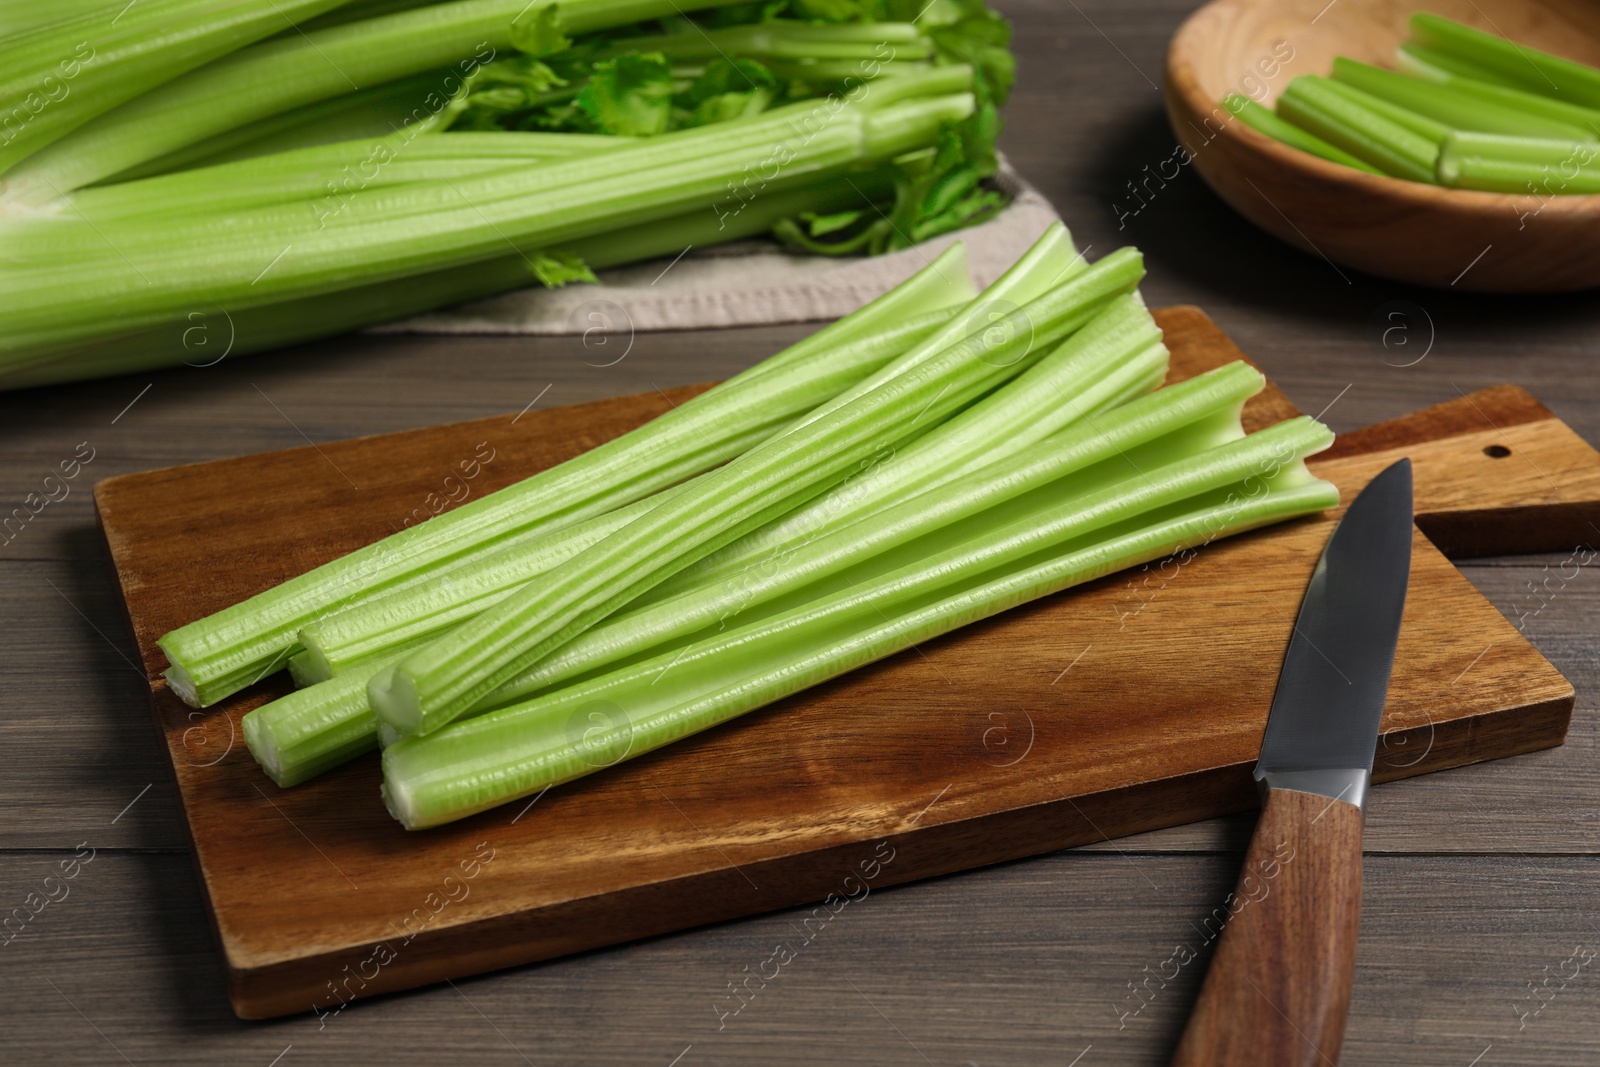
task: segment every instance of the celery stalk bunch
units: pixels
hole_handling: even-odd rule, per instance
[[[1334,505],[1338,494],[1302,463],[1332,441],[1328,429],[1304,417],[1246,435],[1240,413],[1265,382],[1242,362],[1172,385],[1162,333],[1138,295],[1142,257],[1122,248],[1089,263],[1058,224],[987,291],[972,291],[959,244],[898,289],[665,416],[578,458],[349,555],[162,637],[174,691],[204,706],[288,664],[298,689],[244,716],[248,749],[279,786],[294,787],[382,746],[385,802],[408,829],[447,823],[647,752],[947,631],[1110,572]]]
[[[0,387],[20,387],[192,360],[181,341],[197,312],[226,321],[234,353],[255,352],[523,286],[595,282],[594,268],[770,233],[797,250],[834,255],[882,253],[991,218],[1006,202],[987,182],[997,170],[994,142],[1013,77],[1008,25],[978,0],[767,0],[449,0],[445,2],[146,0],[130,9],[84,2],[0,28]]]

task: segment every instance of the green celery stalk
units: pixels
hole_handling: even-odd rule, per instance
[[[877,22],[818,25],[791,19],[773,19],[764,22],[706,30],[699,28],[665,34],[620,39],[610,43],[603,54],[616,55],[630,52],[657,53],[672,59],[713,59],[736,56],[760,59],[878,61],[931,59],[933,52],[932,43],[911,23]],[[856,78],[864,77],[857,63]]]
[[[1577,105],[1528,92],[1497,80],[1492,73],[1481,68],[1464,69],[1461,64],[1439,65],[1440,56],[1406,44],[1396,52],[1396,65],[1406,73],[1450,90],[1459,96],[1516,111],[1540,116],[1552,121],[1582,128],[1589,135],[1600,134],[1600,110]]]
[[[732,0],[563,0],[558,4],[531,4],[526,0],[457,0],[268,41],[239,51],[107,111],[32,159],[11,174],[9,197],[35,205],[195,143],[285,111],[428,70],[453,66],[460,78],[513,46],[515,19],[535,20],[545,10],[557,11],[564,32],[579,33],[726,4]],[[339,0],[300,0],[299,8],[327,11]]]
[[[0,10],[0,44],[7,38],[54,23],[58,23],[84,15],[102,11],[112,6],[113,0],[57,0],[49,5],[33,5],[11,4]]]
[[[1450,187],[1541,196],[1600,193],[1600,147],[1591,142],[1532,139],[1489,134],[1457,132],[1446,138],[1438,161],[1439,182]]]
[[[1528,91],[1569,101],[1589,108],[1600,108],[1600,70],[1490,34],[1433,14],[1418,12],[1411,17],[1410,26],[1413,41],[1417,44],[1490,70]]]
[[[815,536],[940,485],[1025,448],[1088,415],[1120,395],[1094,392],[1099,379],[1113,370],[1106,356],[1125,359],[1159,347],[1161,332],[1136,294],[1115,298],[1035,366],[994,393],[891,455],[876,457],[869,466],[805,506],[750,533],[666,580],[644,599],[672,596],[685,587],[767,563],[772,555],[805,538]],[[1166,376],[1165,349],[1159,349],[1159,360],[1157,382]],[[994,300],[985,294],[979,306]]]
[[[869,61],[872,65],[869,70],[862,60],[787,60],[768,57],[761,61],[780,81],[801,81],[815,86],[848,85],[863,80],[870,74],[875,78],[899,77],[919,72],[924,65],[915,61]]]
[[[386,658],[296,691],[248,712],[240,723],[250,754],[278,786],[289,789],[378,747],[376,720],[370,715],[349,714],[355,698],[365,707],[365,689],[370,677],[387,667],[394,660]]]
[[[1325,90],[1411,131],[1435,143],[1441,142],[1451,127],[1428,116],[1393,103],[1349,84],[1320,76],[1306,76]]]
[[[236,49],[338,6],[344,0],[239,0],[221,5],[213,0],[145,0],[137,4],[98,6],[0,39],[0,175],[14,171],[19,163],[119,105]]]
[[[631,144],[628,139],[596,135],[507,132],[499,133],[433,134],[408,138],[403,135],[311,147],[285,153],[82,190],[70,195],[71,209],[92,222],[170,213],[175,203],[192,212],[230,212],[266,204],[302,201],[310,211],[330,214],[339,210],[346,199],[365,190],[421,181],[469,177],[530,163],[579,156]]]
[[[82,315],[84,305],[96,307],[96,317],[116,316],[129,327],[156,324],[208,303],[235,309],[423,272],[502,254],[503,247],[548,247],[624,226],[660,220],[728,195],[727,184],[764,165],[776,151],[791,151],[791,163],[763,190],[774,192],[890,158],[934,139],[944,124],[972,112],[970,94],[895,103],[877,110],[847,106],[815,133],[787,128],[807,110],[778,109],[759,119],[670,134],[579,160],[530,165],[540,179],[561,172],[570,180],[558,188],[506,193],[501,173],[450,184],[436,191],[426,182],[371,192],[322,229],[298,212],[269,207],[239,213],[225,224],[186,224],[177,218],[142,231],[131,222],[105,230],[118,253],[47,268],[0,271],[0,333],[13,361],[32,349],[98,332]]]
[[[22,367],[0,375],[0,389],[24,387],[186,363],[203,367],[227,355],[244,355],[340,333],[536,284],[528,257],[512,254],[461,267],[228,313],[219,308],[190,314],[177,321],[131,333],[110,333],[42,354]],[[702,209],[656,223],[577,240],[563,247],[595,269],[673,255],[690,246],[703,247],[765,234],[775,222],[806,210],[847,210],[891,194],[886,175],[877,172],[837,179],[760,198],[726,223]]]
[[[1436,141],[1399,122],[1374,105],[1374,100],[1359,101],[1356,90],[1313,75],[1302,75],[1292,79],[1276,103],[1279,116],[1392,176],[1436,184],[1434,173],[1443,132]]]
[[[1384,173],[1353,155],[1286,121],[1269,109],[1235,92],[1223,100],[1223,106],[1251,128],[1277,141],[1327,160],[1369,173],[1378,174]]]
[[[765,426],[774,431],[839,390],[827,356],[841,346],[880,334],[903,320],[967,302],[973,295],[962,248],[957,244],[903,285],[792,347],[803,354],[772,375],[757,366],[641,427],[562,464],[342,557],[224,610],[168,633],[158,641],[172,665],[165,674],[175,693],[193,706],[208,706],[273,671],[297,651],[296,632],[322,617],[395,588],[426,581],[436,566],[492,552],[506,539],[579,522],[645,497],[736,455],[745,435]]]
[[[1338,56],[1333,63],[1333,79],[1401,107],[1439,122],[1452,129],[1520,136],[1570,140],[1597,140],[1596,134],[1589,126],[1551,118],[1544,114],[1521,109],[1479,96],[1464,95],[1451,88]]]
[[[455,181],[419,182],[364,198],[359,210],[341,214],[338,243],[347,245],[360,233],[432,222],[458,215],[483,222],[492,209],[514,208],[531,200],[585,194],[594,202],[607,181],[629,180],[637,200],[640,172],[650,173],[658,186],[702,178],[705,190],[691,202],[710,208],[720,197],[737,206],[746,196],[729,188],[731,156],[757,160],[744,165],[778,170],[776,177],[744,187],[750,197],[819,178],[818,169],[878,163],[928,146],[940,126],[971,114],[971,68],[940,67],[894,81],[858,102],[835,107],[826,102],[804,100],[748,119],[635,140],[626,146],[627,157],[609,152],[527,164],[528,168]],[[43,247],[55,255],[75,244],[94,252],[121,276],[132,261],[147,273],[161,270],[171,257],[182,262],[246,245],[251,253],[283,250],[283,241],[312,236],[326,228],[294,206],[279,205],[238,212],[226,219],[193,219],[176,209],[158,225],[136,220],[99,229],[82,222],[74,229],[58,216],[4,220],[8,250],[27,249],[30,230],[56,224]],[[174,258],[167,246],[181,240],[185,255]],[[36,285],[47,288],[52,278],[37,278]]]
[[[348,0],[342,6],[305,24],[301,28],[309,32],[319,29],[396,13],[442,2],[442,0]]]
[[[1439,81],[1442,75],[1452,75],[1475,82],[1505,88],[1516,88],[1518,83],[1492,70],[1437,50],[1421,46],[1413,42],[1404,42],[1397,48],[1395,58],[1397,67],[1409,73],[1432,80]]]
[[[520,702],[554,684],[616,666],[664,643],[677,644],[715,623],[720,631],[735,617],[743,624],[784,609],[778,598],[814,600],[841,584],[854,584],[877,557],[903,561],[933,550],[932,533],[965,522],[959,539],[975,537],[970,519],[987,527],[1003,527],[1024,496],[1060,498],[1064,492],[1081,493],[1119,479],[1131,463],[1137,468],[1155,467],[1184,454],[1239,438],[1241,405],[1264,384],[1260,373],[1240,362],[1139,399],[1064,430],[1018,454],[830,534],[790,545],[756,572],[708,581],[665,602],[630,608],[583,635],[485,699],[469,715]],[[252,714],[265,723],[283,715],[300,725],[280,727],[303,752],[316,756],[337,748],[358,722],[375,723],[364,691],[347,685],[290,702],[277,701]],[[296,771],[298,760],[265,753],[252,744],[258,760],[275,775],[304,780]],[[1137,380],[1139,360],[1130,360],[1096,384],[1101,395],[1114,395],[1118,379]],[[398,740],[391,727],[377,722],[380,739]],[[298,718],[306,705],[318,708],[310,723]],[[1090,470],[1093,477],[1067,478]]]
[[[412,654],[368,687],[375,713],[404,733],[428,734],[460,715],[495,688],[665,578],[747,531],[794,507],[884,447],[898,446],[999,383],[1027,369],[1033,344],[1047,345],[1080,324],[1085,308],[1136,285],[1143,273],[1141,256],[1131,249],[1118,251],[1002,320],[999,331],[990,326],[854,401],[742,455],[695,486],[547,573],[541,580]]]
[[[801,424],[821,418],[911,370],[979,329],[999,325],[1008,313],[1043,296],[1053,288],[1087,271],[1087,265],[1064,224],[1053,222],[1027,252],[992,285],[985,289],[977,305],[951,320],[945,327],[911,348],[894,361],[804,416]],[[1086,304],[1083,322],[1095,311]],[[1024,328],[1036,331],[1038,325],[1027,321]]]
[[[392,814],[411,830],[452,821],[649,751],[968,623],[1125,567],[1209,543],[1216,538],[1332,506],[1338,491],[1307,473],[1300,457],[1326,446],[1332,435],[1306,419],[1133,477],[1088,498],[1056,502],[1056,506],[840,593],[529,701],[452,725],[430,736],[405,738],[384,750],[384,796]]]
[[[353,606],[312,623],[298,631],[302,675],[310,683],[321,682],[405,644],[414,644],[418,638],[432,638],[458,621],[472,617],[516,589],[647,512],[684,487],[679,485],[594,518],[524,541],[515,541],[469,566],[450,567],[438,576],[439,581],[410,586]]]
[[[455,75],[447,68],[393,81],[277,114],[151,159],[107,177],[94,185],[118,183],[318,146],[387,136],[399,131],[417,135],[438,129],[453,112],[452,102],[445,98],[447,80]]]

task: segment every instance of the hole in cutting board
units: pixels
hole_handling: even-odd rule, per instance
[[[1505,458],[1511,455],[1511,451],[1508,447],[1497,444],[1486,446],[1483,450],[1484,454],[1495,459]]]

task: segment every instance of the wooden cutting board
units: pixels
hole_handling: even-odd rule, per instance
[[[797,904],[819,901],[807,932],[870,889],[1245,809],[1256,803],[1250,774],[1294,612],[1335,516],[1308,519],[1209,546],[1187,564],[1154,564],[1037,602],[896,656],[677,745],[447,828],[407,834],[382,809],[375,756],[289,791],[277,789],[249,758],[238,727],[241,715],[288,688],[279,676],[205,713],[186,708],[165,687],[157,636],[468,497],[474,498],[626,431],[705,387],[692,388],[119,477],[96,486],[97,505],[184,807],[235,1010],[247,1019],[339,1007],[344,1001]],[[1376,769],[1379,781],[1555,746],[1564,740],[1574,689],[1451,565],[1445,556],[1554,550],[1593,540],[1600,517],[1600,456],[1522,390],[1502,386],[1344,437],[1316,465],[1349,499],[1378,471],[1405,454],[1415,463],[1419,537]],[[1242,356],[1196,308],[1158,311],[1180,379]],[[1272,387],[1246,409],[1252,429],[1296,413]]]

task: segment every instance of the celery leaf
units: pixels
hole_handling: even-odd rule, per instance
[[[577,97],[577,105],[592,121],[599,132],[625,136],[652,136],[666,131],[671,115],[673,84],[670,66],[660,53],[628,53],[595,64],[593,76]]]

